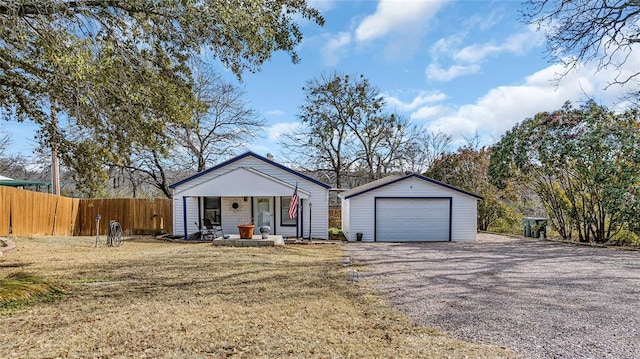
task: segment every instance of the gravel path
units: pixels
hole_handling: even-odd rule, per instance
[[[640,358],[640,252],[597,248],[534,240],[516,239],[479,233],[477,243],[421,243],[417,244],[397,243],[351,243],[345,247],[355,265],[365,265],[361,270],[361,278],[370,282],[381,291],[388,300],[418,323],[445,331],[455,337],[474,342],[496,344],[511,348],[524,358]]]

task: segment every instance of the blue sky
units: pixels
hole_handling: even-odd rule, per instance
[[[539,112],[559,109],[565,101],[579,102],[589,98],[608,106],[625,106],[619,99],[629,89],[616,86],[606,87],[617,74],[611,69],[596,70],[597,64],[586,63],[557,82],[557,75],[564,70],[560,65],[550,63],[546,56],[544,35],[533,27],[522,22],[519,15],[521,1],[387,0],[310,0],[310,4],[320,10],[326,21],[324,28],[309,22],[301,22],[305,41],[296,49],[301,59],[300,64],[292,64],[287,54],[278,53],[257,73],[244,73],[242,85],[246,91],[246,101],[269,123],[264,135],[246,148],[263,155],[270,152],[278,157],[282,150],[277,143],[278,136],[287,131],[296,131],[298,110],[305,100],[301,90],[306,81],[323,73],[337,71],[349,74],[363,74],[385,97],[389,110],[403,115],[432,131],[441,131],[451,135],[458,144],[478,133],[483,145],[488,145],[498,140],[502,134],[518,122]],[[14,138],[14,151],[28,152],[34,143],[30,132],[36,129],[34,125],[3,122],[0,129]],[[640,56],[632,56],[622,70],[640,68]],[[220,71],[228,81],[238,82],[230,72],[220,67]]]
[[[285,131],[296,130],[298,110],[304,99],[301,89],[306,81],[324,72],[340,71],[349,74],[363,74],[384,94],[389,110],[399,113],[432,131],[441,131],[451,135],[458,144],[478,133],[483,145],[490,145],[515,124],[539,112],[559,109],[567,100],[577,103],[590,98],[610,107],[626,106],[620,99],[629,88],[608,85],[617,73],[607,68],[597,72],[597,63],[584,64],[558,82],[558,74],[564,71],[562,66],[551,63],[546,53],[545,35],[531,25],[523,23],[519,13],[522,9],[521,1],[373,0],[350,1],[344,0],[310,1],[325,16],[326,24],[322,28],[310,23],[302,25],[305,39],[298,50],[302,62],[293,66],[285,54],[280,54],[264,66],[260,73],[246,75],[244,81],[249,101],[270,124],[265,138],[249,146],[251,150],[261,153],[273,152],[277,157],[281,150],[277,143],[278,136]],[[630,58],[623,71],[640,68],[640,59],[636,56]]]

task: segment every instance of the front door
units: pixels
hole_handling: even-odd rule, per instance
[[[254,197],[254,212],[255,234],[260,234],[259,228],[264,225],[271,226],[271,231],[273,234],[274,224],[273,201],[273,197]]]

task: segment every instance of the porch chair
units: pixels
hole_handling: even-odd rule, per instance
[[[209,240],[214,240],[215,238],[222,237],[224,238],[225,236],[221,226],[214,226],[211,221],[210,219],[206,218],[202,220],[203,225],[202,234],[202,239]]]

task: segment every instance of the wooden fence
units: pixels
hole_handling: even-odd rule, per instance
[[[55,236],[90,235],[96,235],[96,215],[101,214],[100,233],[106,234],[110,219],[116,220],[121,223],[125,234],[146,234],[171,233],[173,224],[172,215],[172,201],[168,199],[77,199],[58,196],[8,187],[0,186],[0,236],[6,236],[10,234],[17,236],[36,236],[51,235]]]
[[[341,222],[341,209],[329,209],[329,227],[332,228],[341,228],[342,223]]]
[[[172,200],[168,199],[146,199],[124,198],[115,198],[113,199],[82,199],[79,207],[77,221],[74,231],[74,235],[95,235],[96,218],[99,213],[101,217],[100,226],[100,234],[107,234],[110,219],[120,222],[125,233],[130,235],[172,233],[173,229],[173,223]]]

